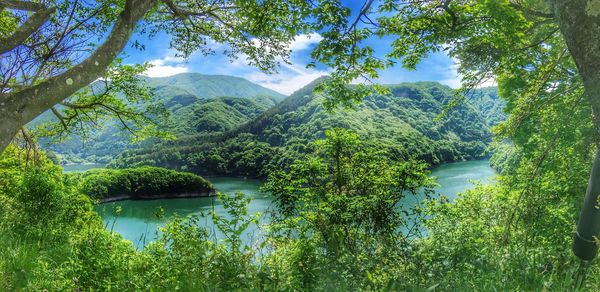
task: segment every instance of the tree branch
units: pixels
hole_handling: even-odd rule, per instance
[[[357,24],[362,17],[362,16],[367,15],[372,4],[374,0],[367,0],[363,5],[363,6],[359,13],[352,24],[349,26],[350,30],[355,29]]]
[[[30,10],[36,12],[32,15],[19,27],[15,31],[11,36],[4,38],[0,38],[0,55],[12,49],[21,44],[31,35],[41,27],[57,9],[55,7],[47,8],[43,5],[39,4],[41,6],[34,5],[30,8],[38,8],[40,9]],[[7,5],[5,2],[12,3],[17,1],[0,0],[0,4]],[[37,4],[39,3],[24,2],[20,3],[31,4]],[[16,10],[20,8],[12,8]],[[23,9],[27,11],[31,9]]]
[[[21,124],[25,124],[29,122],[52,106],[62,101],[83,87],[86,86],[102,75],[106,69],[126,45],[137,22],[140,19],[149,11],[156,2],[155,0],[127,0],[124,10],[120,15],[111,32],[103,44],[99,47],[87,58],[79,64],[57,76],[48,79],[36,85],[11,94],[6,97],[8,105],[14,105],[14,111],[20,115],[16,116]]]
[[[454,29],[456,27],[458,22],[458,18],[455,12],[451,9],[450,8],[450,2],[453,0],[445,0],[443,4],[437,7],[442,9],[451,16],[452,21],[452,25],[451,23],[450,29]]]
[[[63,127],[65,131],[69,129],[68,128],[66,121],[65,123],[65,117],[53,106],[51,109],[52,113],[58,118]]]
[[[7,8],[12,9],[18,10],[33,11],[38,11],[43,10],[47,8],[44,4],[34,2],[26,1],[4,0],[0,0],[0,4]]]
[[[510,6],[528,15],[543,18],[552,19],[556,16],[552,13],[548,13],[531,9],[523,7],[522,5],[514,2],[510,2]]]
[[[184,17],[191,16],[206,16],[215,11],[218,10],[237,9],[238,7],[233,5],[229,6],[215,7],[213,7],[205,11],[194,11],[186,9],[179,7],[171,0],[163,0],[162,2],[166,4],[166,5],[173,14],[178,17],[183,19]]]

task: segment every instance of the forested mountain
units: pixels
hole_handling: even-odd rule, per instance
[[[281,101],[285,96],[239,77],[216,75],[206,75],[195,73],[184,73],[169,77],[159,78],[142,77],[153,90],[153,102],[162,103],[168,109],[171,114],[167,121],[161,125],[164,129],[177,135],[187,135],[201,133],[228,131],[249,121]],[[77,136],[68,137],[64,142],[56,144],[48,144],[42,138],[41,143],[44,148],[58,153],[63,156],[64,162],[86,161],[91,162],[107,162],[116,155],[131,147],[131,140],[127,133],[120,130],[113,124],[117,122],[109,122],[96,133],[87,139],[82,139]],[[55,117],[49,112],[36,120],[36,124]],[[155,141],[150,141],[145,143],[151,145]]]
[[[487,122],[490,125],[494,125],[504,120],[506,116],[502,109],[505,107],[505,101],[498,96],[497,87],[486,87],[476,90],[474,90],[465,94],[470,104],[472,104],[479,112]]]
[[[171,123],[164,126],[177,135],[227,131],[245,123],[285,99],[283,95],[242,78],[222,75],[205,75],[197,73],[184,73],[168,77],[154,78],[144,78],[154,92],[154,99],[163,103],[171,113]]]
[[[324,130],[337,127],[351,129],[359,134],[369,144],[389,153],[390,157],[398,159],[412,157],[422,159],[433,165],[442,163],[484,157],[487,144],[491,139],[490,126],[503,118],[500,103],[494,89],[485,89],[475,92],[471,98],[448,110],[446,114],[440,115],[455,96],[451,88],[432,82],[409,83],[398,85],[388,85],[391,94],[386,96],[370,96],[353,110],[328,112],[322,107],[323,97],[312,93],[317,81],[299,90],[283,101],[251,121],[233,130],[220,134],[199,134],[183,136],[175,141],[170,141],[125,152],[112,162],[113,167],[129,167],[141,165],[155,165],[186,170],[202,174],[217,175],[263,176],[272,168],[283,166],[309,152],[310,142],[324,137]]]
[[[265,96],[273,98],[277,102],[283,100],[285,96],[272,90],[268,89],[242,78],[232,76],[220,75],[206,75],[198,73],[184,73],[166,77],[152,78],[146,77],[148,84],[155,89],[155,93],[159,99],[168,99],[175,102],[195,99],[200,98],[212,98],[224,96],[237,97],[242,97],[244,98],[258,96]]]

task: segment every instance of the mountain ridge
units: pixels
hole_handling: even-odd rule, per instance
[[[197,134],[182,137],[178,140],[161,143],[152,149],[137,149],[124,153],[112,162],[112,167],[122,167],[144,165],[156,165],[191,171],[205,175],[265,176],[269,169],[280,168],[310,150],[310,142],[323,138],[325,129],[336,127],[347,128],[357,132],[362,138],[375,146],[386,150],[396,159],[418,158],[434,164],[485,157],[487,145],[491,140],[490,127],[494,124],[477,110],[482,107],[467,101],[458,105],[439,118],[446,105],[455,98],[455,91],[447,86],[434,82],[408,83],[387,86],[393,94],[386,96],[369,96],[353,110],[328,113],[322,106],[323,96],[314,96],[313,91],[319,79],[294,93],[276,105],[247,122],[231,130],[218,134]],[[495,116],[500,114],[497,108],[486,115]],[[487,99],[499,100],[496,93]]]
[[[276,98],[278,102],[284,99],[286,96],[282,94],[241,77],[224,75],[211,75],[199,73],[182,73],[166,77],[142,77],[146,82],[158,92],[159,97],[165,88],[181,90],[183,94],[189,94],[194,95],[199,98],[212,98],[225,96],[230,97],[241,97],[246,98],[258,96],[270,96]],[[236,86],[231,86],[233,84]]]
[[[224,75],[209,75],[198,73],[183,73],[172,76],[156,78],[140,76],[153,90],[153,98],[150,102],[160,102],[170,111],[172,119],[161,127],[178,135],[205,132],[226,131],[246,122],[284,99],[284,95],[249,81],[244,78]],[[112,126],[113,122],[108,121],[87,141],[75,135],[69,136],[66,140],[53,145],[43,138],[40,143],[43,148],[58,153],[66,163],[91,162],[106,163],[115,155],[127,149],[131,148],[129,135]],[[57,118],[50,112],[46,112],[29,126],[34,126]]]

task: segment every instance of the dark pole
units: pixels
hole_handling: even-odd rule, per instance
[[[573,253],[581,259],[588,261],[593,259],[597,256],[598,248],[596,240],[600,233],[600,202],[598,201],[600,194],[600,149],[598,149],[595,156],[583,205],[581,211],[577,227],[577,232],[574,239],[573,248]]]

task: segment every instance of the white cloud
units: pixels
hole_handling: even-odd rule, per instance
[[[310,34],[305,34],[297,35],[294,40],[295,41],[292,41],[289,47],[293,52],[304,50],[320,42],[323,38],[320,34],[316,33],[312,33]]]
[[[457,89],[461,87],[462,85],[461,79],[460,76],[456,76],[455,78],[443,79],[445,80],[439,80],[438,82],[444,85],[446,85],[450,87],[450,88]]]
[[[284,94],[288,95],[301,88],[319,77],[330,74],[329,72],[315,69],[307,69],[304,64],[300,63],[288,64],[279,58],[281,65],[277,73],[267,74],[255,68],[248,65],[248,59],[246,55],[241,54],[225,63],[225,57],[217,58],[217,62],[212,61],[215,66],[208,68],[205,63],[202,67],[205,71],[210,69],[210,74],[219,74],[239,76],[257,84]],[[290,44],[289,49],[292,50],[292,59],[294,59],[295,53],[308,49],[319,42],[323,39],[321,35],[316,33],[296,35],[295,39]],[[260,45],[259,41],[253,38],[254,45]],[[206,56],[202,56],[202,60],[206,60]]]
[[[314,80],[329,73],[330,72],[313,69],[307,69],[300,65],[294,65],[284,64],[279,73],[273,74],[266,74],[260,71],[253,72],[242,76],[252,82],[253,82],[265,87],[287,95],[291,94],[295,91],[303,87]]]
[[[321,41],[323,38],[320,34],[316,33],[312,33],[310,34],[301,34],[296,36],[294,40],[290,43],[289,48],[293,53],[301,51],[307,49]],[[230,65],[234,67],[247,67],[249,62],[248,58],[245,54],[241,54],[236,57],[230,60]],[[217,48],[222,50],[228,47],[221,44],[215,44],[210,46],[214,46],[213,50],[217,51],[216,47]],[[263,46],[258,39],[252,39],[252,44],[258,47]]]
[[[148,68],[144,75],[151,77],[163,77],[172,76],[177,74],[189,72],[190,71],[186,64],[184,59],[177,57],[167,56],[161,59],[155,59],[148,62],[153,66]]]
[[[496,86],[498,85],[496,79],[492,77],[484,80],[478,84],[478,87],[489,87]]]
[[[439,80],[440,83],[448,86],[454,89],[460,88],[462,84],[461,81],[461,77],[458,72],[459,66],[460,66],[460,62],[459,60],[455,58],[451,58],[453,62],[453,64],[446,70],[448,70],[446,74],[446,79]]]
[[[448,86],[455,89],[462,87],[462,76],[458,73],[458,69],[460,65],[460,60],[453,58],[454,63],[449,69],[448,78],[439,81],[440,83]],[[491,78],[487,78],[481,81],[476,87],[480,88],[484,87],[488,87],[497,86],[496,78],[492,77]]]
[[[213,55],[205,55],[198,53],[194,54],[187,60],[169,56],[162,58],[149,61],[154,66],[148,69],[145,75],[152,77],[165,77],[187,72],[196,72],[206,74],[220,74],[241,77],[265,87],[287,95],[303,87],[317,78],[329,74],[327,70],[309,69],[305,68],[306,61],[301,57],[297,53],[310,48],[323,39],[318,33],[305,34],[297,35],[291,43],[289,47],[292,51],[291,60],[301,59],[299,63],[295,63],[291,65],[279,60],[281,65],[277,73],[267,74],[254,67],[248,65],[248,59],[246,55],[240,54],[235,58],[231,59],[223,54],[222,51],[227,50],[228,46],[210,41],[209,46],[217,53]],[[258,40],[253,40],[254,43],[259,46]],[[167,55],[173,55],[174,51],[170,51]]]
[[[438,81],[440,82],[440,83],[448,86],[454,89],[459,89],[462,85],[461,78],[459,74],[458,74],[453,78]],[[497,82],[495,78],[494,77],[490,77],[482,80],[480,82],[476,87],[477,88],[490,87],[497,86]]]
[[[283,61],[279,72],[274,74],[266,74],[260,71],[256,71],[245,75],[244,77],[249,80],[260,85],[284,94],[288,95],[305,86],[309,83],[322,76],[330,74],[328,71],[313,69],[307,69],[303,64],[288,64]],[[320,42],[323,38],[319,33],[312,33],[310,34],[301,34],[296,36],[294,40],[290,43],[289,48],[294,53],[311,48],[314,45]]]

